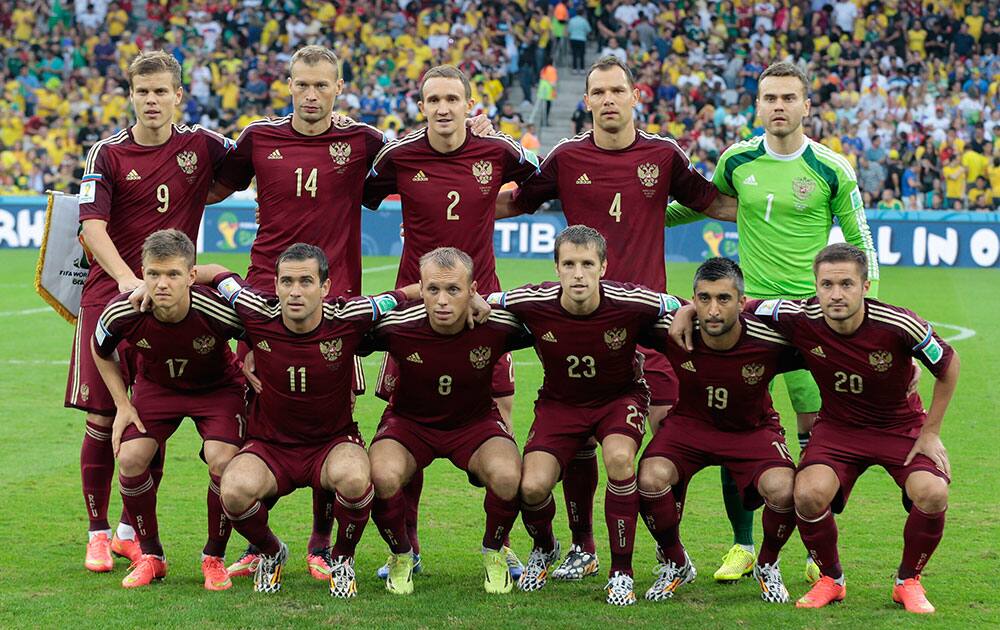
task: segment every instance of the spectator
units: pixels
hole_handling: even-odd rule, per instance
[[[619,45],[617,37],[610,37],[607,44],[600,52],[600,57],[609,56],[614,56],[620,59],[624,63],[628,63],[628,58],[625,49]]]
[[[949,209],[960,209],[965,202],[966,182],[966,169],[961,165],[958,155],[953,155],[942,170],[943,175],[945,179],[945,206]]]
[[[585,62],[586,46],[587,40],[592,31],[590,24],[584,15],[578,12],[569,21],[567,29],[572,55],[572,74],[583,74],[585,71]]]
[[[893,191],[887,188],[882,191],[881,197],[877,205],[877,209],[882,210],[903,210],[904,206],[902,202],[894,196]]]

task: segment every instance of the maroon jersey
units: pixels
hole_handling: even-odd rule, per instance
[[[401,198],[405,237],[397,280],[397,287],[419,282],[419,257],[437,247],[452,246],[467,253],[473,258],[475,277],[480,292],[492,292],[500,289],[496,275],[493,242],[495,202],[502,185],[507,182],[521,182],[537,172],[537,165],[515,140],[500,133],[479,138],[468,132],[464,144],[451,153],[440,153],[431,146],[425,128],[385,146],[374,162],[365,187],[365,207],[377,208],[386,195],[399,192]]]
[[[242,283],[236,274],[224,274],[215,279],[220,292],[232,304],[244,325],[249,344],[254,353],[256,372],[264,390],[252,399],[248,436],[283,445],[315,444],[329,439],[352,425],[351,401],[354,355],[362,338],[374,322],[404,299],[401,291],[371,297],[357,296],[349,299],[331,298],[322,305],[323,317],[319,326],[311,332],[300,334],[290,332],[283,322],[278,302],[273,295],[255,291]]]
[[[769,384],[776,374],[805,368],[798,352],[787,339],[762,323],[751,314],[740,314],[741,333],[738,342],[731,348],[724,351],[713,350],[706,345],[697,331],[694,335],[694,350],[689,353],[668,338],[667,331],[673,320],[673,313],[666,313],[656,325],[656,334],[660,342],[652,347],[667,356],[679,381],[679,400],[669,414],[700,420],[724,431],[746,431],[762,425],[778,421],[769,392]]]
[[[623,150],[605,150],[595,145],[592,130],[558,143],[542,162],[539,174],[525,182],[515,193],[515,205],[522,212],[534,212],[544,201],[559,198],[568,224],[582,224],[595,228],[604,235],[608,243],[608,263],[606,279],[640,284],[657,291],[666,291],[666,276],[664,258],[664,215],[670,197],[697,211],[704,211],[718,195],[716,188],[693,169],[687,156],[674,140],[637,131],[635,142]]]
[[[480,420],[489,413],[494,404],[491,391],[494,366],[505,353],[532,345],[531,336],[521,323],[509,313],[497,308],[492,311],[487,322],[453,335],[444,335],[434,331],[430,325],[423,302],[393,312],[376,325],[365,344],[363,352],[386,351],[398,363],[400,375],[399,386],[394,395],[392,406],[395,414],[412,421],[439,429],[457,428],[469,422]]]
[[[144,240],[154,231],[170,228],[179,229],[196,243],[208,191],[232,142],[221,135],[197,126],[172,125],[170,138],[162,145],[144,146],[135,142],[130,128],[96,143],[88,154],[79,197],[80,221],[95,219],[107,222],[107,231],[121,258],[137,275],[141,277],[141,251]],[[81,305],[102,308],[118,294],[118,284],[94,261],[84,285]]]
[[[763,321],[789,339],[800,351],[820,390],[822,402],[819,420],[886,429],[906,433],[917,433],[926,416],[919,395],[906,396],[914,369],[910,357],[917,357],[935,377],[941,377],[953,357],[952,348],[936,334],[928,323],[909,310],[866,298],[864,303],[865,317],[860,327],[851,335],[841,335],[830,328],[824,319],[817,297],[802,301],[774,300],[748,302],[748,307]]]
[[[634,389],[638,385],[645,387],[637,361],[636,348],[638,340],[648,340],[653,325],[662,314],[679,306],[676,298],[631,285],[602,280],[600,304],[594,312],[584,316],[571,315],[560,305],[561,287],[559,283],[549,282],[538,285],[529,285],[491,296],[490,301],[507,309],[523,322],[535,337],[535,349],[544,367],[544,380],[538,397],[577,406],[598,407],[618,398]]]
[[[272,292],[276,259],[285,248],[298,241],[313,244],[323,249],[329,261],[333,295],[359,295],[361,287],[361,205],[364,179],[384,140],[381,131],[362,123],[351,123],[343,126],[333,125],[324,133],[308,137],[294,130],[290,115],[274,120],[259,120],[248,125],[237,139],[236,148],[224,162],[218,179],[226,186],[238,190],[246,189],[255,175],[260,218],[259,230],[251,249],[251,259],[247,280],[255,288]]]
[[[94,346],[98,355],[105,358],[111,356],[120,342],[124,340],[141,356],[140,367],[141,378],[169,389],[187,392],[211,390],[237,383],[240,379],[240,371],[235,362],[227,340],[243,337],[243,327],[235,312],[221,296],[205,286],[193,286],[190,291],[190,308],[183,320],[174,323],[160,322],[150,312],[142,313],[134,310],[128,300],[129,294],[122,294],[112,300],[102,314],[94,337]]]

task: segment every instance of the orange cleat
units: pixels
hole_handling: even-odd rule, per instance
[[[108,572],[113,569],[114,563],[111,553],[110,541],[105,533],[99,533],[92,537],[89,541],[86,547],[85,568],[94,572]]]
[[[224,558],[213,556],[207,556],[203,559],[201,569],[205,579],[204,584],[204,589],[212,591],[221,591],[231,589],[232,583],[229,574],[224,564]]]
[[[833,602],[839,602],[844,600],[846,595],[846,585],[839,584],[832,578],[828,576],[822,576],[813,586],[808,593],[799,599],[796,603],[796,608],[821,608]]]
[[[139,542],[135,539],[123,539],[118,537],[116,532],[111,539],[110,548],[112,553],[120,557],[127,558],[130,562],[134,563],[138,562],[142,554],[141,548]]]
[[[321,581],[329,581],[331,578],[331,573],[333,562],[330,550],[330,546],[322,549],[317,549],[311,550],[307,556],[307,563],[310,574],[315,579]]]
[[[230,577],[242,577],[249,576],[254,572],[251,568],[258,557],[258,553],[254,547],[250,544],[243,552],[238,560],[229,566],[227,570]]]
[[[167,563],[156,556],[145,554],[129,567],[129,572],[122,581],[123,588],[135,588],[149,585],[154,580],[161,580],[166,576],[167,568]]]
[[[926,599],[925,590],[920,582],[920,575],[915,577],[903,580],[903,584],[896,584],[893,589],[892,596],[893,601],[904,606],[905,610],[912,613],[923,614],[935,613],[935,607]]]

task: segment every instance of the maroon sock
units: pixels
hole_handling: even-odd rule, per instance
[[[806,519],[796,511],[797,523],[802,541],[808,552],[820,569],[823,575],[837,579],[843,576],[837,547],[838,531],[832,512],[828,507],[821,515],[813,519]]]
[[[902,560],[897,573],[898,579],[906,579],[915,577],[920,574],[941,540],[945,523],[945,511],[933,514],[926,514],[913,505],[905,524],[903,536],[904,542]]]
[[[158,490],[161,481],[163,476],[166,444],[161,442],[158,447],[148,467],[154,483],[154,488]],[[129,514],[125,504],[123,501],[119,522],[135,528],[135,524]]]
[[[232,524],[225,514],[222,507],[219,488],[220,476],[210,475],[210,482],[207,493],[208,539],[202,553],[208,556],[224,557],[232,529]]]
[[[504,541],[513,525],[518,513],[519,501],[516,497],[509,500],[504,500],[487,487],[484,503],[484,509],[486,513],[486,523],[484,536],[482,542],[484,548],[492,550],[499,550],[503,547]]]
[[[757,561],[757,565],[773,564],[777,561],[779,553],[795,529],[796,519],[793,506],[779,511],[766,503],[762,515],[763,539]]]
[[[411,549],[406,530],[406,514],[407,508],[403,490],[399,490],[395,495],[385,499],[375,498],[372,507],[372,518],[380,534],[394,554],[403,553]]]
[[[130,478],[120,473],[119,478],[120,490],[123,502],[133,519],[133,524],[143,554],[162,556],[163,552],[162,546],[158,536],[158,526],[156,514],[156,485],[148,469],[136,476]]]
[[[547,552],[551,551],[554,547],[553,521],[556,511],[554,497],[550,494],[544,501],[536,505],[521,504],[521,514],[524,525],[534,543],[534,548]]]
[[[632,557],[639,506],[639,496],[635,474],[624,480],[614,480],[608,479],[605,498],[605,516],[609,534],[610,547],[612,560],[609,574],[620,572],[632,576]]]
[[[370,484],[361,496],[352,498],[344,496],[337,491],[336,496],[336,519],[338,523],[337,536],[330,553],[334,558],[342,556],[349,557],[354,557],[356,547],[370,518],[375,491],[373,486]]]
[[[406,534],[412,549],[415,554],[420,554],[420,548],[418,534],[418,520],[419,504],[422,492],[424,478],[422,470],[418,470],[411,478],[409,482],[403,489],[405,500],[405,525]]]
[[[593,533],[593,515],[594,499],[598,484],[598,463],[595,448],[586,448],[577,453],[566,467],[563,476],[563,492],[572,538],[572,544],[580,546],[584,552],[595,553],[595,545]]]
[[[681,566],[685,564],[684,548],[680,540],[679,534],[680,512],[672,487],[668,485],[664,490],[653,492],[640,491],[640,512],[648,529],[660,548],[665,558]]]
[[[313,508],[313,529],[307,546],[310,551],[324,549],[330,545],[331,534],[335,517],[336,493],[320,488],[314,488],[312,492]]]
[[[263,553],[269,555],[276,555],[280,550],[280,542],[268,526],[268,508],[259,501],[255,501],[247,510],[239,514],[233,514],[223,503],[223,509],[227,517],[232,523],[233,528],[238,532],[250,543]]]
[[[110,529],[107,517],[108,507],[115,468],[114,454],[111,442],[111,428],[87,422],[80,455],[82,489],[89,520],[89,531],[97,531]]]

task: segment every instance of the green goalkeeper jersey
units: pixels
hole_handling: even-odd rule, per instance
[[[790,155],[780,155],[769,151],[762,135],[730,146],[721,156],[712,180],[721,193],[738,197],[738,250],[748,296],[755,298],[805,298],[816,293],[812,263],[816,254],[827,245],[834,215],[838,221],[846,241],[862,249],[869,260],[868,276],[873,284],[869,295],[876,296],[879,273],[877,258],[853,168],[845,158],[823,145],[807,138],[799,151]],[[668,223],[684,223],[687,209],[674,203],[668,212]]]

